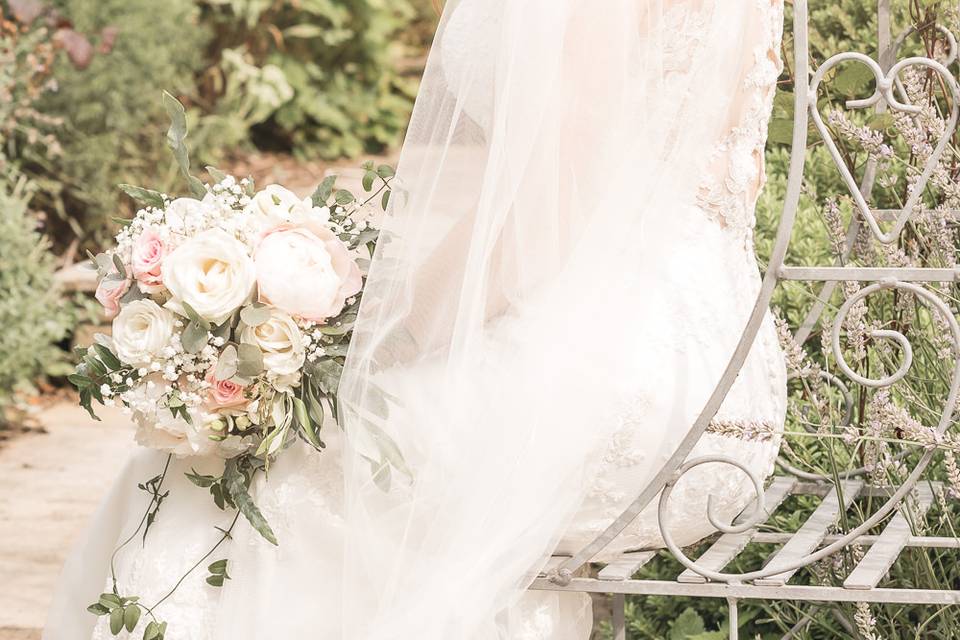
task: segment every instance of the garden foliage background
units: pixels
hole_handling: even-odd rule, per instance
[[[187,106],[192,154],[200,165],[247,166],[252,156],[278,163],[359,162],[367,155],[391,155],[402,139],[436,17],[432,0],[0,0],[0,328],[0,425],[20,419],[19,407],[38,392],[65,387],[75,327],[99,321],[87,294],[65,290],[57,273],[108,242],[118,219],[130,215],[133,203],[115,187],[122,182],[175,191],[177,172],[164,144],[166,117],[159,97],[163,89],[175,94]],[[796,638],[960,638],[960,617],[946,609],[838,606],[820,608]],[[801,212],[789,259],[794,264],[829,264],[835,257],[830,225],[850,219],[850,202],[830,197],[845,192],[823,146],[811,146]],[[724,637],[724,603],[646,597],[629,603],[631,639],[708,640]],[[811,46],[814,65],[837,52],[855,49],[876,57],[876,5],[874,0],[811,0]],[[757,245],[761,266],[769,252],[785,189],[792,120],[792,74],[788,63],[777,95],[767,154],[768,183],[758,207]],[[741,619],[748,637],[776,638],[810,611],[787,605],[748,605]],[[960,588],[957,562],[917,554],[897,580],[915,587]],[[956,27],[958,18],[947,3],[934,0],[893,0],[896,29],[933,20]],[[789,286],[778,292],[777,304],[788,325],[796,327],[810,304],[810,290]],[[843,69],[828,80],[834,98],[868,94],[870,82],[862,73]],[[813,468],[835,473],[837,461],[799,441],[790,452]],[[872,151],[855,139],[841,143],[851,166],[861,166]],[[645,577],[675,576],[679,566],[665,556],[644,569]],[[778,525],[791,531],[813,504],[801,502]],[[942,506],[939,534],[957,523],[955,507]],[[893,122],[882,118],[854,124],[886,135]],[[917,394],[935,404],[939,386],[918,382]],[[866,424],[872,406],[865,397],[858,407],[857,420]],[[864,314],[866,324],[891,309],[880,304]],[[789,62],[792,40],[786,36],[783,57]],[[863,456],[862,448],[848,455],[849,461]]]

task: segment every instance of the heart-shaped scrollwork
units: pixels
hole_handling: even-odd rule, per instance
[[[899,61],[885,74],[877,62],[866,55],[854,52],[847,52],[833,56],[820,66],[812,78],[809,95],[809,105],[811,117],[867,224],[877,239],[883,243],[892,243],[897,239],[911,216],[955,129],[960,109],[960,91],[954,78],[941,63],[925,57],[910,57]],[[902,70],[913,65],[928,67],[940,75],[951,96],[951,113],[943,134],[924,166],[919,178],[896,217],[894,225],[887,233],[882,230],[873,212],[867,203],[853,175],[842,159],[835,142],[824,122],[817,105],[818,88],[827,72],[844,61],[855,61],[866,65],[873,73],[876,79],[876,89],[870,98],[846,101],[847,109],[860,109],[872,107],[883,101],[893,110],[914,114],[921,112],[919,107],[901,102],[894,93],[893,89]]]

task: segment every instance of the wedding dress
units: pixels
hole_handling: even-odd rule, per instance
[[[169,625],[167,640],[342,638],[346,640],[586,640],[592,624],[588,597],[524,590],[549,554],[577,551],[613,520],[665,461],[703,406],[736,344],[760,284],[752,243],[753,210],[763,181],[763,148],[779,64],[782,0],[725,3],[712,0],[610,0],[601,7],[586,0],[466,0],[448,3],[397,172],[402,182],[371,271],[341,389],[345,432],[327,424],[322,455],[296,443],[251,490],[281,544],[274,548],[241,520],[232,535],[155,610]],[[148,535],[123,547],[113,562],[120,591],[154,604],[211,548],[232,518],[185,478],[184,472],[217,473],[218,460],[174,459],[166,473],[167,496]],[[83,610],[112,585],[109,555],[138,524],[149,498],[135,486],[162,472],[165,456],[146,449],[133,456],[65,568],[44,636],[48,640],[99,640],[112,637],[106,623]],[[772,469],[784,420],[785,372],[772,321],[768,318],[735,386],[694,454],[726,453],[763,476]],[[747,478],[731,467],[710,464],[682,479],[673,496],[669,528],[684,545],[713,531],[705,516],[706,496],[714,494],[721,517],[731,517],[754,496]],[[607,551],[661,546],[654,514],[648,509]],[[230,578],[221,589],[206,585],[204,566],[227,558]],[[141,638],[144,620],[135,631],[118,637]]]

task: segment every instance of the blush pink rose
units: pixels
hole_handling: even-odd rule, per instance
[[[120,310],[120,300],[129,288],[131,282],[127,279],[115,280],[104,278],[99,281],[95,294],[95,298],[102,304],[107,319],[112,319],[117,316]]]
[[[260,241],[254,254],[254,258],[260,301],[270,304],[294,317],[320,322],[338,315],[343,309],[347,299],[358,294],[362,286],[362,276],[359,267],[346,246],[320,219],[309,220],[277,226],[265,234]]]
[[[229,380],[221,380],[216,378],[214,369],[212,368],[206,373],[206,381],[211,385],[208,391],[208,398],[211,406],[218,408],[228,408],[246,404],[247,400],[244,396],[245,387]]]
[[[147,229],[137,238],[132,250],[131,264],[133,273],[143,291],[149,293],[159,290],[162,286],[162,275],[161,266],[166,253],[165,244],[156,231],[152,229]]]

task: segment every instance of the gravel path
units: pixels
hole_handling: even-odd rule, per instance
[[[33,640],[38,638],[62,563],[104,493],[121,467],[133,445],[132,432],[125,417],[117,410],[100,409],[102,422],[94,422],[81,408],[62,402],[46,410],[39,417],[47,433],[30,433],[17,437],[0,449],[0,598],[0,640]]]

